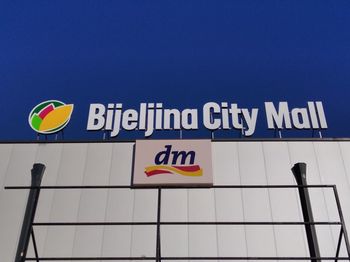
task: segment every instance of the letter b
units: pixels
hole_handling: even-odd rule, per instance
[[[87,130],[99,130],[103,128],[105,124],[105,120],[104,115],[106,110],[104,105],[100,104],[91,104],[90,106],[88,119]]]

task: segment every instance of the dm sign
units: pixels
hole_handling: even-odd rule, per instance
[[[168,185],[213,185],[211,144],[210,140],[137,140],[136,143],[133,180],[133,185],[137,186]]]

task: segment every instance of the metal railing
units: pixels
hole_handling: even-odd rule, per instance
[[[24,219],[15,262],[34,261],[100,261],[141,260],[152,260],[156,261],[169,260],[229,260],[233,261],[238,260],[250,260],[269,261],[273,260],[296,261],[300,260],[319,261],[350,261],[350,245],[337,189],[335,185],[230,185],[215,185],[210,187],[204,186],[185,186],[187,187],[174,186],[139,187],[114,185],[96,186],[41,186],[38,179],[34,179],[35,183],[30,186],[6,186],[5,189],[10,190],[30,190],[26,214]],[[191,189],[199,189],[203,190],[218,189],[247,189],[245,188],[258,189],[266,189],[270,190],[288,188],[296,188],[299,192],[313,188],[330,189],[333,193],[339,217],[339,221],[313,221],[312,215],[306,222],[304,213],[304,222],[286,221],[281,222],[257,221],[217,221],[197,222],[193,221],[179,222],[168,222],[161,220],[162,190]],[[285,225],[296,226],[301,225],[305,227],[306,234],[308,234],[308,230],[314,230],[313,234],[317,234],[314,227],[317,225],[336,225],[340,227],[336,251],[335,255],[331,257],[321,257],[316,247],[316,253],[312,253],[312,247],[310,247],[310,240],[308,236],[308,241],[310,256],[303,257],[297,256],[293,257],[255,256],[240,257],[232,256],[229,257],[215,256],[210,257],[206,256],[171,257],[162,255],[162,250],[161,246],[162,242],[161,235],[162,226],[168,225],[240,225],[248,226],[257,225],[261,226],[272,225],[278,226]],[[119,222],[34,222],[35,211],[37,202],[39,197],[40,190],[61,190],[64,189],[84,189],[82,190],[97,189],[103,190],[110,189],[126,189],[135,190],[152,189],[157,190],[157,210],[156,221],[132,222],[131,221]],[[156,227],[156,231],[155,256],[141,257],[130,256],[100,257],[42,257],[38,253],[34,229],[41,226],[123,226],[126,225],[151,225]],[[26,257],[30,237],[32,240],[35,257]],[[343,242],[345,246],[347,256],[340,257],[339,255]],[[317,244],[317,235],[311,236],[315,238]],[[39,171],[42,176],[43,170]],[[30,203],[36,203],[31,206]]]

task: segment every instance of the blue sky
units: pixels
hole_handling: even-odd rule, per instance
[[[46,99],[56,99],[69,103],[74,103],[75,107],[71,122],[65,130],[65,139],[100,139],[102,134],[85,132],[89,103],[123,103],[125,107],[137,108],[140,102],[161,102],[169,108],[200,108],[209,101],[236,103],[247,108],[258,107],[262,110],[265,101],[288,101],[291,106],[304,107],[309,100],[320,100],[324,103],[329,129],[322,134],[327,137],[350,137],[349,115],[350,81],[350,1],[180,1],[163,1],[38,1],[34,2],[4,1],[0,4],[0,108],[2,115],[0,126],[0,140],[34,140],[36,136],[29,126],[27,120],[28,115],[33,106]],[[266,130],[266,122],[263,117],[258,123],[254,137],[273,137],[273,132]],[[283,132],[285,137],[311,136],[311,131]],[[186,132],[185,137],[198,137],[209,136],[207,131],[201,132]],[[135,133],[121,133],[119,139],[143,136]],[[221,136],[237,138],[237,133],[229,131]],[[169,136],[163,133],[153,137]]]

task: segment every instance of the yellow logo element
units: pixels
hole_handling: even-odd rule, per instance
[[[62,102],[55,100],[50,100],[41,103],[34,108],[31,112],[29,116],[29,123],[32,129],[39,133],[46,134],[51,134],[59,131],[63,129],[68,123],[72,114],[74,106],[72,103],[67,105]]]

